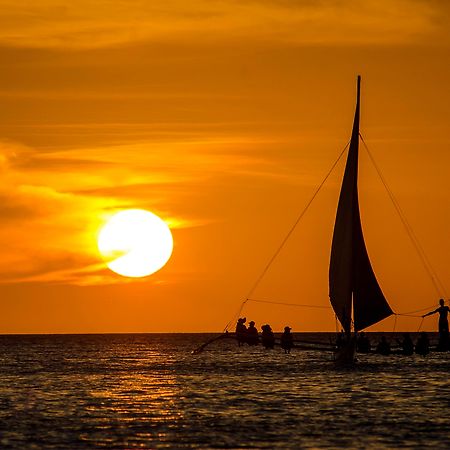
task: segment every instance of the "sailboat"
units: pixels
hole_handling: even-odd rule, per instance
[[[385,297],[379,285],[371,265],[364,240],[360,215],[358,195],[358,167],[360,108],[360,93],[361,77],[357,76],[357,94],[356,107],[346,164],[337,209],[331,248],[329,271],[329,294],[331,305],[344,331],[345,339],[335,353],[335,361],[339,363],[351,363],[355,361],[357,333],[362,330],[394,314]],[[301,215],[265,268],[239,310],[238,315],[254,290],[289,237],[302,215]],[[237,337],[227,331],[229,323],[222,336],[215,337],[198,348],[192,353],[199,353],[209,344],[225,337]]]
[[[356,333],[394,314],[385,297],[379,285],[371,265],[364,240],[360,215],[358,195],[358,167],[360,108],[360,93],[361,77],[357,76],[357,94],[356,107],[351,137],[345,170],[340,193],[333,234],[329,270],[329,295],[331,304],[338,319],[345,333],[345,344],[336,352],[336,361],[344,363],[350,363],[354,361],[356,344]]]

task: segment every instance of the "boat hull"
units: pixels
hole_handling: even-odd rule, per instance
[[[335,351],[334,356],[334,360],[336,364],[341,366],[344,365],[351,365],[356,363],[356,340],[353,336],[349,341],[343,344]]]

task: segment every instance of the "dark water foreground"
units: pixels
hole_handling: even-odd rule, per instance
[[[0,336],[0,448],[8,449],[174,448],[253,448],[308,449],[335,448],[358,449],[408,448],[413,449],[450,449],[450,354],[435,353],[425,357],[363,355],[356,370],[335,369],[328,354],[296,350],[286,356],[278,349],[267,351],[261,348],[237,348],[232,340],[217,342],[200,355],[192,356],[189,352],[212,335],[161,335]]]

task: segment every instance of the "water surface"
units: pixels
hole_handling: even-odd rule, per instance
[[[189,353],[211,336],[198,334],[137,334],[122,335],[0,336],[0,447],[6,449],[176,448],[211,448],[320,449],[324,448],[369,449],[450,449],[450,386],[449,382],[450,354],[434,353],[424,357],[362,355],[356,369],[336,369],[328,353],[297,350],[286,356],[279,348],[269,351],[262,348],[237,347],[233,340],[218,341],[197,356]],[[328,335],[307,336],[328,341]]]

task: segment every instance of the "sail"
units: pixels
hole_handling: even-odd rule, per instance
[[[360,111],[360,79],[358,75],[357,94],[357,101],[352,133],[346,165],[338,205],[332,243],[329,273],[329,294],[331,303],[335,312],[345,331],[349,333],[351,329],[352,311],[352,299],[354,327],[357,332],[389,316],[393,313],[380,288],[370,263],[363,236],[360,217],[357,183],[358,173],[359,121]]]

